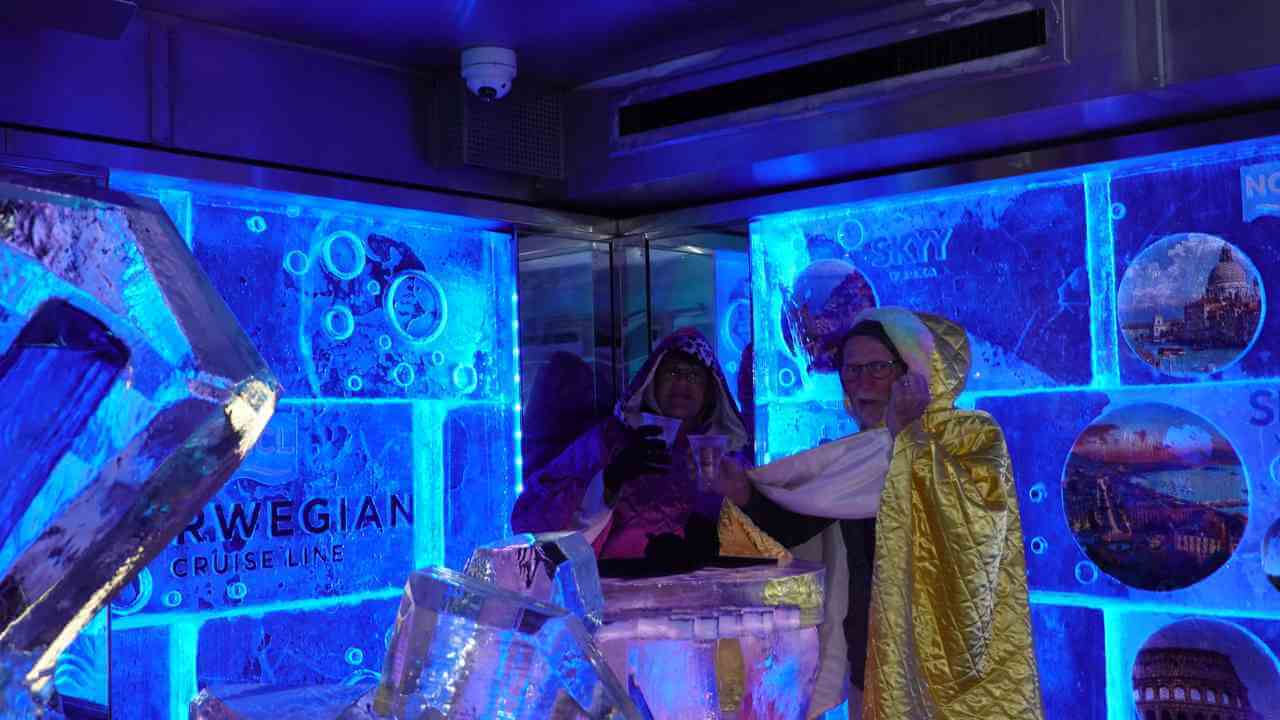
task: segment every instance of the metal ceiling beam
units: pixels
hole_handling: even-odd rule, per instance
[[[1077,171],[1084,166],[1101,165],[1170,152],[1280,134],[1280,102],[1269,107],[1231,115],[1185,119],[1183,124],[1146,131],[1123,131],[1014,152],[911,169],[890,169],[872,176],[618,220],[617,232],[624,235],[643,235],[656,238],[700,228],[738,227],[754,218],[770,214],[877,199],[1032,174]]]
[[[73,157],[78,164],[117,171],[153,174],[201,182],[225,184],[437,213],[477,220],[494,229],[520,227],[525,232],[551,232],[590,239],[607,239],[617,234],[617,223],[613,219],[578,213],[565,212],[490,198],[370,180],[341,177],[316,171],[263,166],[255,163],[144,146],[128,145],[108,140],[78,137],[0,125],[6,154],[30,158],[64,159]]]

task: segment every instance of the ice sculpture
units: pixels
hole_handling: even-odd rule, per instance
[[[538,601],[562,607],[577,615],[593,632],[603,620],[604,603],[593,550],[581,534],[572,532],[540,534],[521,534],[476,549],[464,570],[468,575]]]
[[[0,647],[39,653],[29,683],[46,685],[53,661],[100,609],[199,511],[251,449],[272,414],[279,389],[274,378],[158,204],[117,193],[61,189],[18,176],[0,183],[0,452],[8,470],[0,508]]]
[[[710,568],[675,576],[634,579],[606,578],[602,581],[606,602],[606,623],[594,637],[612,668],[636,687],[656,720],[691,718],[745,718],[779,720],[801,720],[805,715],[818,670],[818,635],[823,599],[823,568],[798,562],[786,567],[767,565],[743,568]]]
[[[402,598],[395,629],[373,705],[375,716],[409,720],[450,717],[465,718],[623,718],[637,720],[641,717],[626,692],[606,666],[580,619],[568,612],[443,568],[431,568],[411,574]]]

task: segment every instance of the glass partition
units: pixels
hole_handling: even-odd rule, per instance
[[[610,264],[611,250],[608,243],[542,235],[522,235],[519,244],[520,325],[524,475],[535,472],[561,452],[570,442],[611,410],[616,394]]]
[[[573,439],[611,412],[615,403],[656,344],[676,329],[694,328],[709,340],[725,373],[732,395],[742,405],[741,393],[750,394],[750,306],[749,259],[745,237],[722,233],[703,233],[653,240],[640,237],[621,237],[610,243],[543,235],[527,235],[520,238],[519,280],[521,297],[521,371],[524,382],[523,444],[525,477],[555,457]]]

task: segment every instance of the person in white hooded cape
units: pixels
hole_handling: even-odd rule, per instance
[[[823,561],[827,566],[821,667],[810,706],[809,717],[817,717],[836,705],[849,693],[852,717],[857,718],[864,678],[875,534],[875,517],[897,430],[922,413],[929,397],[923,374],[928,368],[927,349],[914,342],[894,342],[885,327],[915,326],[920,322],[907,310],[884,307],[860,313],[837,348],[836,363],[841,382],[844,408],[858,423],[860,432],[750,471],[750,484],[736,467],[726,472],[726,494],[764,531],[804,559]],[[890,405],[897,389],[898,408]],[[908,350],[905,354],[897,349],[900,343]]]
[[[1032,644],[1020,521],[1007,450],[998,425],[986,414],[953,407],[969,367],[968,340],[962,328],[944,319],[892,307],[861,312],[841,345],[838,360],[844,404],[862,430],[855,435],[748,472],[727,462],[720,479],[722,492],[765,532],[789,546],[822,532],[829,567],[827,621],[824,627],[823,667],[809,711],[813,718],[839,703],[842,674],[833,621],[842,618],[850,667],[850,716],[879,720],[983,720],[1043,717]],[[838,579],[840,559],[848,559],[848,586]]]

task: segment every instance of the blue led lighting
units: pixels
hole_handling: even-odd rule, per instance
[[[1113,226],[1111,220],[1115,218],[1110,192],[1110,174],[1094,172],[1084,174],[1088,239],[1086,244],[1088,273],[1092,295],[1090,306],[1090,332],[1092,348],[1093,387],[1113,387],[1119,384],[1117,324],[1115,313],[1116,276],[1115,272]]]
[[[1055,720],[1098,699],[1110,720],[1131,720],[1133,657],[1150,635],[1183,618],[1212,618],[1251,634],[1273,661],[1280,642],[1280,593],[1263,573],[1259,547],[1280,506],[1275,474],[1280,463],[1280,327],[1266,315],[1266,292],[1280,275],[1279,224],[1266,186],[1248,180],[1250,169],[1280,162],[1280,139],[1268,139],[765,217],[751,221],[751,320],[755,345],[757,457],[766,462],[852,431],[834,375],[812,371],[798,348],[788,303],[826,300],[794,297],[796,281],[815,262],[838,261],[862,271],[877,302],[933,310],[956,318],[970,331],[975,362],[969,387],[957,404],[993,414],[1005,429],[1018,480],[1033,608],[1043,626],[1080,628],[1058,664],[1041,660],[1047,707]],[[221,294],[283,381],[287,394],[261,443],[207,510],[205,520],[148,569],[149,587],[119,598],[110,626],[119,668],[145,667],[156,692],[133,696],[151,717],[180,717],[212,660],[201,648],[214,624],[287,613],[283,626],[304,631],[308,614],[343,610],[372,619],[367,603],[393,607],[408,569],[433,564],[459,565],[474,545],[505,534],[511,504],[523,487],[519,310],[513,241],[487,221],[114,172],[112,185],[159,200]],[[1119,404],[1163,401],[1193,410],[1232,441],[1244,468],[1250,505],[1248,527],[1229,561],[1190,588],[1150,593],[1124,586],[1083,556],[1066,521],[1060,475],[1072,442],[1085,426]],[[1216,374],[1174,378],[1149,367],[1120,336],[1118,285],[1141,252],[1164,236],[1196,232],[1220,236],[1249,257],[1262,277],[1262,322],[1240,359]],[[195,558],[194,545],[217,563],[229,554],[325,550],[325,574],[299,567],[269,582],[258,569],[189,578],[174,577],[174,560]],[[0,276],[0,290],[26,308],[64,289],[28,280],[21,263]],[[372,671],[385,623],[367,646],[341,639],[332,658],[346,676]],[[59,685],[100,688],[94,645],[84,645],[60,670]],[[92,422],[125,424],[141,401],[120,385],[103,401],[116,409]],[[179,358],[189,351],[174,327],[151,327],[159,351]],[[318,500],[307,515],[298,507],[270,533],[272,500]],[[52,492],[37,497],[19,535],[59,501]],[[52,486],[70,486],[85,468],[63,463]],[[389,527],[391,502],[413,517],[411,526]],[[305,529],[335,523],[346,501],[346,534]],[[86,465],[103,461],[105,449],[79,448]],[[356,528],[365,496],[375,497],[367,522]],[[344,544],[350,563],[334,565],[334,544]],[[720,337],[737,351],[741,337]],[[13,551],[0,547],[0,567]],[[237,538],[236,526],[257,529]],[[127,692],[126,677],[111,692]]]
[[[111,623],[113,631],[123,631],[157,627],[190,626],[221,619],[240,617],[258,617],[271,613],[294,612],[331,609],[337,607],[357,606],[372,600],[398,599],[402,593],[402,588],[397,586],[381,590],[349,594],[341,596],[314,598],[284,602],[263,603],[247,608],[228,607],[211,611],[137,615],[121,618],[113,617]]]
[[[1039,657],[1048,718],[1098,717],[1103,711],[1110,720],[1134,718],[1132,671],[1137,649],[1148,635],[1179,617],[1211,617],[1246,628],[1272,657],[1280,650],[1280,586],[1263,572],[1260,548],[1280,505],[1280,487],[1251,480],[1269,477],[1280,462],[1280,331],[1266,313],[1268,288],[1280,274],[1280,254],[1273,241],[1280,229],[1280,198],[1242,197],[1270,192],[1270,185],[1248,177],[1280,169],[1280,139],[1269,139],[901,196],[757,218],[750,224],[758,461],[778,459],[854,429],[839,403],[839,386],[827,374],[808,372],[807,361],[785,337],[784,325],[803,321],[787,314],[788,303],[808,303],[810,313],[822,312],[826,298],[800,297],[796,279],[814,263],[835,260],[849,263],[868,278],[879,302],[938,312],[958,320],[969,330],[975,365],[958,406],[992,413],[1006,431],[1018,486],[1036,632],[1072,627],[1073,648],[1061,647],[1047,636],[1036,639],[1057,654]],[[1158,592],[1126,587],[1085,557],[1068,525],[1062,490],[1062,468],[1074,440],[1089,423],[1119,406],[1138,403],[1167,403],[1192,411],[1229,440],[1238,455],[1248,502],[1248,524],[1226,563],[1187,588]],[[1179,377],[1156,372],[1120,337],[1118,285],[1141,252],[1162,238],[1183,233],[1206,233],[1226,241],[1258,268],[1263,320],[1237,360],[1211,373]],[[1080,693],[1091,692],[1101,706],[1092,706]]]
[[[410,569],[431,565],[460,566],[475,545],[504,536],[520,473],[519,396],[514,247],[512,235],[486,231],[492,223],[391,208],[114,172],[112,186],[157,199],[170,214],[207,275],[284,385],[285,393],[261,441],[212,502],[143,574],[153,585],[115,603],[111,693],[122,693],[116,717],[183,717],[198,684],[229,669],[211,656],[249,653],[253,647],[214,647],[208,636],[227,637],[219,625],[283,613],[276,638],[300,637],[334,611],[349,611],[372,622],[362,603],[373,603],[390,614],[374,622],[380,639],[394,619],[395,600]],[[364,653],[360,668],[342,661],[344,679],[377,671],[384,649],[349,642],[334,651],[339,662],[350,647]],[[182,335],[156,326],[154,346],[179,355],[188,349],[165,343]],[[107,396],[112,406],[129,407],[128,387],[121,384]],[[82,648],[66,662],[93,669],[93,651]],[[77,687],[108,687],[107,682],[77,671]],[[12,293],[20,273],[0,273],[0,292]],[[237,682],[271,682],[266,674]],[[159,402],[168,396],[163,389],[151,394]]]

